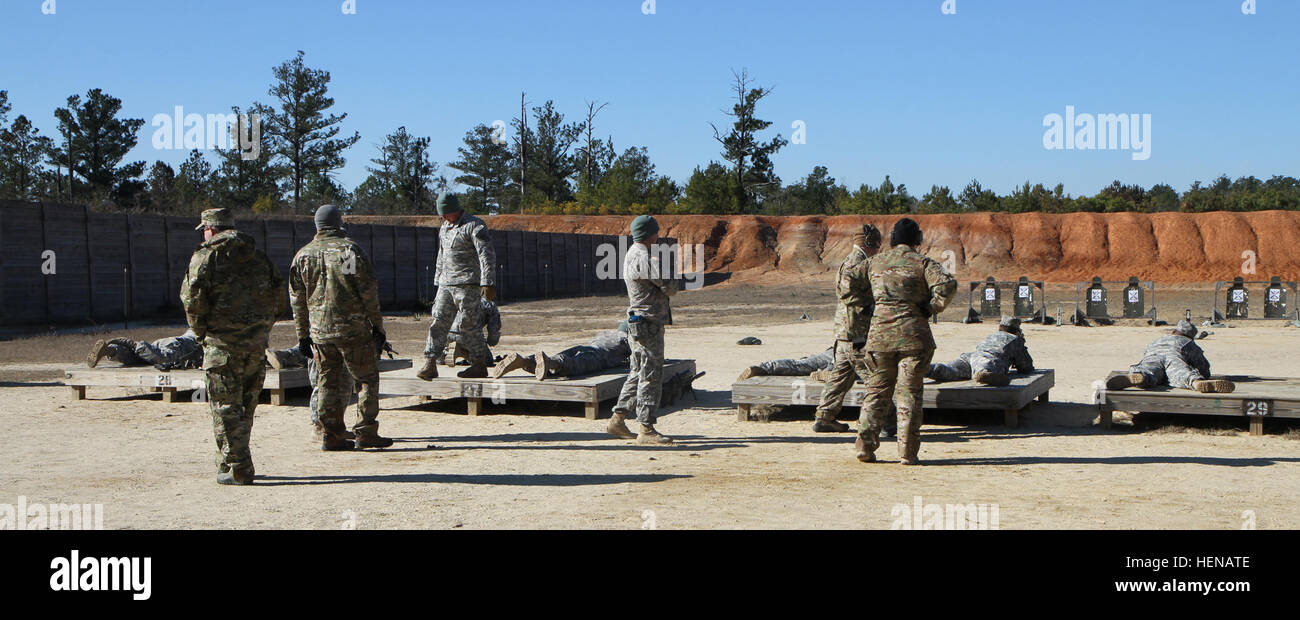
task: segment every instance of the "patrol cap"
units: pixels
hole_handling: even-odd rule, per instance
[[[194,230],[201,230],[207,227],[235,228],[235,220],[233,214],[229,209],[223,208],[216,208],[203,211],[201,215],[201,222]]]
[[[1195,338],[1197,334],[1197,328],[1190,322],[1185,319],[1179,321],[1174,331],[1189,338]]]

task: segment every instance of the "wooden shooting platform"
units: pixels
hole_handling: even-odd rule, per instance
[[[87,387],[149,388],[156,392],[162,392],[164,402],[180,402],[180,392],[191,392],[205,385],[205,371],[198,370],[159,371],[149,366],[135,367],[110,367],[66,369],[63,383],[71,387],[77,400],[85,400]],[[262,389],[270,391],[270,405],[283,406],[286,401],[286,390],[310,387],[307,368],[279,369],[267,368]],[[379,365],[380,372],[412,368],[412,359],[381,359]]]
[[[1269,418],[1300,418],[1300,378],[1279,378],[1248,376],[1214,376],[1236,382],[1236,391],[1228,394],[1204,394],[1191,390],[1171,388],[1167,386],[1156,388],[1129,388],[1117,390],[1098,389],[1097,399],[1102,427],[1111,427],[1114,411],[1207,415],[1249,418],[1251,436],[1264,435],[1264,419]],[[1126,372],[1116,371],[1109,374],[1106,379]]]
[[[430,381],[424,381],[407,372],[383,376],[380,387],[381,397],[416,396],[426,401],[466,398],[468,415],[477,416],[482,413],[484,398],[495,402],[518,400],[578,402],[584,405],[586,419],[596,420],[601,402],[617,398],[629,372],[626,367],[584,376],[539,381],[519,370],[499,379],[462,379],[454,375],[464,368],[440,366],[439,377]],[[663,372],[664,383],[686,372],[696,375],[695,360],[666,360]]]
[[[1017,427],[1019,412],[1036,399],[1044,403],[1049,402],[1049,391],[1055,384],[1055,370],[1047,369],[1025,374],[1014,374],[1010,385],[1005,387],[993,387],[969,381],[937,383],[927,380],[923,392],[923,407],[931,409],[1003,410],[1006,426]],[[738,410],[738,421],[751,421],[751,407],[755,405],[778,406],[818,406],[825,384],[806,377],[774,376],[755,376],[732,385],[732,400]],[[845,398],[844,406],[860,407],[864,400],[864,386],[857,382]]]

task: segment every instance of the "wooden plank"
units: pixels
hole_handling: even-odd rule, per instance
[[[923,392],[923,407],[935,409],[1000,410],[1017,412],[1054,386],[1054,369],[1013,376],[1011,385],[1004,387],[983,386],[970,381],[943,383],[926,382]],[[737,405],[802,406],[817,406],[825,385],[806,377],[779,377],[765,376],[749,378],[732,386],[732,402]],[[865,393],[861,384],[856,384],[845,398],[845,406],[861,406]]]

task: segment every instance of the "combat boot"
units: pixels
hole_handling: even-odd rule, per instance
[[[1220,379],[1218,380],[1201,380],[1193,382],[1193,386],[1195,390],[1201,393],[1231,393],[1235,391],[1235,385],[1232,381]]]
[[[759,366],[751,366],[742,371],[735,382],[740,382],[752,377],[759,376],[764,376],[765,374]]]
[[[483,362],[478,362],[457,373],[457,377],[464,378],[488,378],[489,374],[486,366]]]
[[[101,339],[95,342],[87,358],[87,365],[91,368],[95,368],[101,359],[109,355],[108,342]]]
[[[219,473],[217,476],[217,483],[223,485],[239,485],[244,486],[253,484],[253,476],[250,472],[231,469],[230,471]]]
[[[354,428],[356,439],[355,443],[358,448],[386,448],[392,446],[394,442],[391,438],[382,437],[377,432],[377,427],[373,427]]]
[[[822,433],[840,433],[850,431],[849,424],[841,423],[832,418],[824,417],[819,415],[816,419],[812,427],[813,432]]]
[[[871,448],[866,436],[859,434],[855,442],[856,456],[857,460],[863,463],[872,463],[876,461],[874,450]]]
[[[1106,381],[1106,389],[1111,390],[1117,390],[1132,387],[1143,387],[1145,383],[1145,376],[1139,373],[1130,373],[1117,375],[1110,378]]]
[[[539,381],[543,381],[548,377],[548,373],[556,368],[555,362],[544,353],[540,351],[533,356],[535,378]]]
[[[667,436],[658,433],[652,424],[642,424],[640,433],[637,437],[637,443],[641,445],[674,445],[674,440]]]
[[[426,357],[423,365],[417,373],[417,378],[426,381],[430,381],[438,377],[437,362],[436,358]]]
[[[350,451],[354,449],[355,445],[354,441],[346,439],[341,434],[327,433],[323,433],[321,447],[322,451]]]
[[[532,358],[520,355],[516,353],[511,353],[493,367],[492,378],[498,379],[515,370],[523,370],[531,374],[535,372],[535,364]]]
[[[625,421],[626,419],[624,415],[619,413],[614,413],[606,427],[606,431],[611,434],[620,438],[627,439],[638,439],[637,434],[632,432],[626,425]]]
[[[285,356],[285,352],[279,350],[267,348],[265,352],[266,360],[270,367],[278,370],[286,368],[287,364]]]
[[[990,372],[982,371],[975,374],[973,378],[977,383],[997,387],[1004,387],[1010,385],[1010,376],[1006,373]]]

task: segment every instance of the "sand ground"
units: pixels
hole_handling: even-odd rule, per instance
[[[759,360],[813,354],[828,346],[830,294],[743,286],[682,293],[667,340],[670,357],[694,358],[708,374],[696,383],[698,399],[667,409],[659,427],[680,440],[676,448],[644,448],[606,435],[575,406],[489,405],[488,415],[471,419],[458,404],[421,404],[411,397],[384,400],[381,431],[399,440],[392,450],[322,454],[312,440],[304,393],[293,396],[290,407],[259,407],[252,446],[260,483],[235,489],[213,483],[211,420],[202,404],[164,404],[157,394],[91,387],[88,401],[73,401],[69,388],[57,384],[59,369],[82,362],[95,334],[43,336],[0,343],[0,418],[8,432],[0,435],[0,503],[102,503],[106,528],[691,528],[889,528],[899,504],[997,504],[1001,529],[1241,528],[1248,510],[1259,528],[1300,528],[1300,434],[1295,425],[1271,421],[1265,438],[1247,437],[1244,419],[1122,417],[1110,432],[1096,427],[1091,383],[1135,360],[1160,330],[1138,325],[1091,328],[1030,326],[1025,330],[1038,367],[1058,369],[1051,405],[1034,404],[1017,429],[1002,428],[1000,412],[932,415],[923,433],[923,467],[900,467],[892,443],[879,451],[884,463],[864,466],[852,458],[852,434],[826,435],[809,431],[810,410],[788,411],[789,422],[737,423],[730,401],[730,384],[744,367]],[[507,331],[495,352],[559,350],[617,322],[624,302],[616,297],[513,304],[502,309]],[[1218,373],[1292,375],[1300,331],[1272,323],[1217,329],[1203,344]],[[936,330],[941,361],[973,348],[992,326],[957,324],[954,310]],[[392,317],[388,330],[402,353],[417,353],[427,318]],[[113,334],[156,339],[183,328],[158,326]],[[291,344],[292,328],[286,322],[277,326],[272,344]],[[735,341],[750,334],[764,340],[762,347],[739,347]]]

